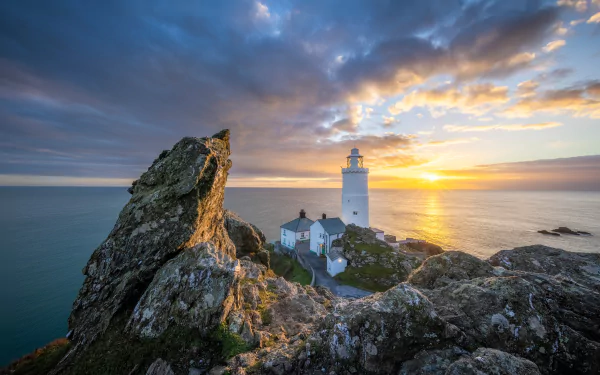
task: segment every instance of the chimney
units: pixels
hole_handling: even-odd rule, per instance
[[[322,219],[326,219],[326,215],[324,212],[322,215]]]
[[[304,209],[301,209],[299,213],[299,217],[302,218],[306,218],[306,213]]]

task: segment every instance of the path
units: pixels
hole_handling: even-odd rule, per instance
[[[331,290],[333,294],[339,297],[354,298],[360,298],[374,293],[367,291],[347,285],[342,285],[327,273],[327,262],[326,258],[322,258],[309,251],[309,243],[297,244],[296,249],[306,262],[308,262],[313,268],[315,272],[315,285],[325,286]]]

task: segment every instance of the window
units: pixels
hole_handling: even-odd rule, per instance
[[[319,236],[319,238],[323,238],[323,233],[320,233]]]
[[[353,215],[356,215],[354,216],[358,215],[358,211],[353,211]]]
[[[286,236],[286,230],[283,230],[283,236]]]
[[[304,238],[305,237],[305,233],[303,232],[301,232],[301,238]]]

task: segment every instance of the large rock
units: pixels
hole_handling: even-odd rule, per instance
[[[596,253],[582,253],[570,252],[563,250],[540,245],[534,245],[516,248],[512,250],[503,250],[495,254],[489,259],[489,263],[495,266],[500,266],[509,270],[516,270],[546,274],[571,279],[576,282],[587,286],[600,292],[600,254]]]
[[[343,248],[343,253],[349,262],[345,272],[339,275],[340,280],[353,283],[367,289],[379,291],[384,291],[406,280],[412,271],[421,264],[421,259],[416,256],[404,254],[393,248],[384,241],[377,239],[374,232],[367,228],[362,228],[350,223],[340,241]]]
[[[450,282],[458,280],[467,280],[480,277],[487,277],[494,276],[494,270],[492,266],[486,262],[472,255],[457,251],[447,251],[442,254],[431,257],[425,260],[421,266],[411,274],[408,281],[415,286],[426,288],[436,288],[448,285]]]
[[[313,357],[317,356],[317,368],[323,367],[336,371],[358,371],[358,373],[379,374],[397,373],[403,362],[412,359],[419,351],[445,348],[455,345],[463,345],[467,343],[464,334],[455,326],[440,318],[436,312],[434,306],[426,296],[408,284],[403,283],[387,291],[356,300],[343,302],[337,305],[334,312],[328,316],[316,335],[308,341],[321,348]]]
[[[445,374],[448,375],[481,375],[485,374],[496,375],[539,375],[540,371],[534,363],[528,360],[514,356],[508,353],[488,348],[478,348],[472,355],[463,357],[449,366]]]
[[[87,277],[73,305],[73,309],[69,319],[69,327],[73,332],[73,339],[78,350],[91,343],[105,330],[116,313],[134,307],[159,269],[182,252],[192,248],[200,243],[210,241],[220,252],[235,257],[235,248],[224,229],[222,204],[230,162],[229,131],[224,131],[211,138],[183,138],[169,151],[165,151],[155,160],[150,168],[132,186],[132,197],[121,212],[113,229],[106,240],[95,250],[83,271]]]
[[[508,352],[530,360],[536,363],[542,373],[568,373],[579,374],[596,373],[600,368],[600,352],[598,324],[600,320],[600,296],[589,289],[582,286],[541,274],[521,273],[510,273],[505,276],[456,281],[438,289],[423,289],[424,294],[431,300],[441,318],[461,329],[467,336],[471,345],[493,348]]]
[[[237,214],[229,210],[225,210],[224,214],[225,226],[229,236],[236,248],[236,255],[240,258],[246,255],[252,255],[262,250],[263,246],[266,241],[265,236],[262,231],[252,224],[247,222],[239,217]]]
[[[239,280],[248,277],[255,265],[249,262],[243,268],[239,261],[220,251],[211,243],[203,243],[181,253],[162,267],[137,303],[127,326],[128,331],[132,332],[143,338],[151,338],[158,337],[172,325],[189,328],[195,328],[202,332],[207,333],[225,320],[237,301],[234,287]],[[257,280],[260,275],[260,271],[254,271],[252,276]]]

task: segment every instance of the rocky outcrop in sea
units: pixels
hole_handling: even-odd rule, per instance
[[[231,212],[224,211],[222,204],[229,162],[229,131],[224,131],[207,138],[184,138],[168,151],[163,152],[131,188],[132,195],[107,239],[96,249],[83,271],[86,277],[69,318],[70,340],[60,344],[64,351],[53,350],[54,356],[42,354],[13,365],[7,373],[48,374],[85,374],[421,374],[597,374],[600,370],[600,254],[579,254],[542,246],[533,246],[501,251],[486,261],[461,252],[450,251],[424,259],[395,253],[360,228],[350,228],[342,248],[351,263],[374,274],[385,267],[390,275],[383,292],[359,299],[335,298],[327,288],[303,286],[275,276],[262,257],[264,236],[260,230]]]

